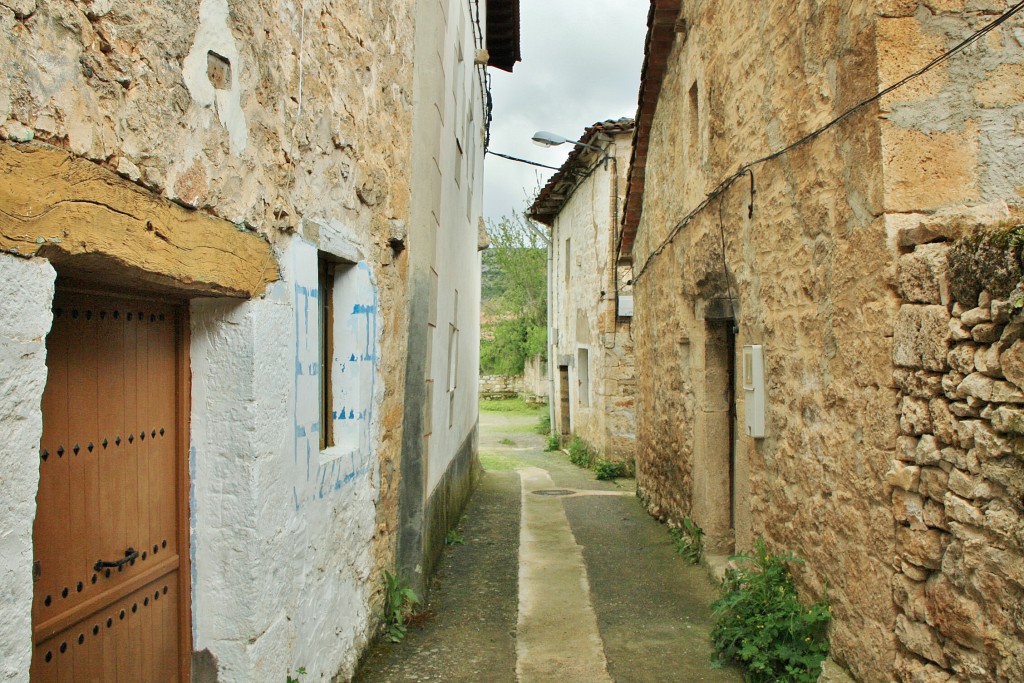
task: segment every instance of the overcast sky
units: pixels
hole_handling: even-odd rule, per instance
[[[530,137],[538,130],[546,130],[576,140],[587,126],[606,119],[635,116],[649,3],[645,0],[520,0],[522,60],[511,74],[491,68],[493,113],[490,150],[560,167],[569,151],[569,144],[547,149],[532,144]],[[484,215],[490,221],[526,208],[527,200],[554,172],[488,155],[485,162]]]

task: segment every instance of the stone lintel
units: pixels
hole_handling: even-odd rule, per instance
[[[39,256],[52,261],[61,276],[111,281],[130,287],[176,291],[186,295],[252,297],[262,293],[268,284],[279,279],[278,266],[269,243],[259,235],[240,229],[231,222],[181,207],[126,180],[107,169],[59,149],[39,143],[24,144],[0,143],[0,249],[26,257]]]

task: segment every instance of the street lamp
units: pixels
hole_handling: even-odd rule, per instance
[[[563,136],[547,131],[538,131],[532,136],[532,140],[536,145],[547,148],[560,145],[568,142],[576,146],[592,150],[597,152],[603,156],[599,159],[598,164],[603,164],[606,169],[610,154],[606,150],[596,146],[577,141],[572,140]]]

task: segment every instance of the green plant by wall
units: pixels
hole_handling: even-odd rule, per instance
[[[603,459],[597,459],[594,465],[596,479],[601,480],[608,480],[627,477],[629,476],[629,470],[628,465],[624,462],[611,461]]]
[[[764,540],[758,538],[752,551],[734,556],[737,568],[727,570],[722,597],[713,604],[715,623],[711,636],[715,652],[714,658],[717,663],[738,662],[746,668],[746,680],[752,683],[814,683],[818,680],[822,662],[828,653],[827,631],[831,616],[831,608],[825,598],[808,606],[801,603],[788,565],[803,562],[793,554],[776,555],[769,553]]]
[[[677,553],[692,564],[698,564],[702,558],[703,550],[703,541],[704,531],[688,517],[686,517],[679,528],[672,527],[668,530],[672,539]]]
[[[551,432],[551,423],[550,412],[546,411],[539,416],[538,424],[536,428],[536,433],[543,435],[549,435]]]
[[[559,450],[560,446],[560,440],[558,435],[554,433],[550,433],[548,437],[546,446],[544,451],[555,451]]]
[[[297,676],[293,677],[290,672],[286,676],[286,683],[301,683],[299,676],[300,677],[306,675],[306,671],[305,667],[299,667],[296,671],[296,675]]]
[[[447,545],[455,545],[464,544],[464,536],[455,529],[449,529],[446,534],[445,543]]]
[[[585,441],[578,436],[574,436],[573,440],[569,443],[569,461],[580,467],[589,469],[593,464],[595,457],[592,451]]]
[[[1024,243],[1024,225],[975,232],[955,240],[948,251],[950,292],[955,300],[969,308],[976,307],[981,290],[988,290],[994,298],[1007,299],[1024,274],[1021,267],[1021,248]]]
[[[406,636],[408,619],[413,613],[420,600],[417,594],[398,577],[385,570],[386,588],[386,597],[384,619],[386,631],[386,637],[392,642],[399,642]]]

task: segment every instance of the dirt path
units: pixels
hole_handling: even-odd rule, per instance
[[[459,527],[465,542],[447,547],[428,605],[432,617],[398,644],[380,643],[372,649],[355,680],[361,683],[406,682],[532,681],[700,682],[721,683],[742,681],[738,671],[710,668],[708,605],[715,593],[703,570],[686,564],[674,551],[665,527],[647,516],[634,496],[633,481],[599,482],[588,472],[570,464],[564,454],[543,452],[545,439],[533,431],[536,416],[481,412],[480,452],[486,473]],[[569,490],[569,495],[536,494],[556,489]]]

